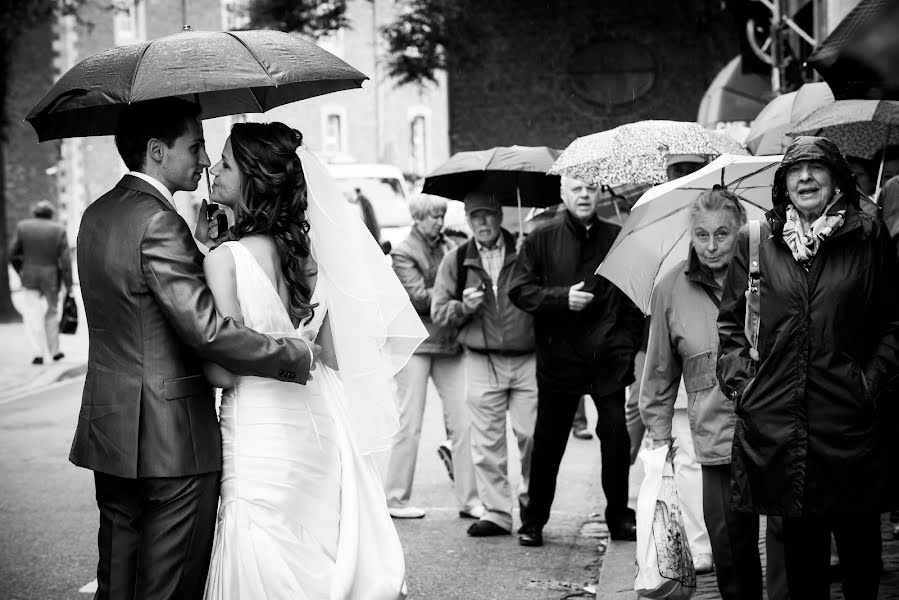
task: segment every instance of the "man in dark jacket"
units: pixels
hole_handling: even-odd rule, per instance
[[[50,202],[43,200],[35,205],[33,211],[34,218],[23,220],[17,225],[10,248],[10,261],[21,278],[23,302],[23,321],[34,352],[33,364],[40,365],[47,359],[60,360],[64,356],[59,347],[59,330],[58,301],[61,283],[70,294],[72,287],[72,272],[69,248],[65,228],[53,220],[54,208]]]
[[[621,291],[594,273],[613,244],[620,228],[597,218],[595,214],[599,188],[574,179],[562,177],[561,192],[567,211],[563,218],[530,234],[523,244],[517,260],[516,279],[510,285],[510,297],[518,307],[534,315],[537,358],[538,408],[529,490],[529,500],[519,540],[522,545],[542,546],[542,529],[549,518],[559,468],[580,395],[590,393],[598,411],[597,433],[601,443],[603,488],[607,498],[606,520],[613,539],[635,539],[636,525],[633,511],[627,507],[630,442],[625,423],[624,388],[634,380],[634,357],[641,340],[643,314]]]

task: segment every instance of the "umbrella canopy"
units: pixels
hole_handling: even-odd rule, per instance
[[[569,145],[552,167],[550,173],[568,176],[582,181],[613,186],[625,184],[653,184],[667,181],[666,162],[668,154],[696,154],[715,157],[725,153],[736,154],[747,154],[738,143],[725,135],[705,129],[697,123],[674,121],[648,120],[623,125],[613,129],[578,138]]]
[[[751,121],[755,118],[766,104],[771,94],[770,78],[754,73],[743,73],[742,58],[738,56],[729,62],[716,76],[704,94],[698,111],[697,120],[703,127],[714,128],[718,122]]]
[[[741,196],[749,219],[760,219],[771,206],[771,189],[776,168],[781,162],[782,156],[760,156],[722,155],[710,164],[691,174],[655,187],[646,192],[635,205],[611,249],[596,272],[618,286],[647,316],[650,311],[651,293],[659,279],[675,265],[688,256],[689,242],[689,207],[700,192],[711,189],[715,184],[724,185],[732,192]]]
[[[805,84],[796,91],[781,95],[773,99],[758,115],[752,123],[745,143],[750,152],[755,155],[782,154],[788,144],[784,138],[793,125],[818,108],[834,101],[834,96],[826,82]]]
[[[819,135],[828,138],[838,146],[843,154],[871,159],[886,145],[899,144],[899,101],[855,100],[841,100],[819,108],[793,125],[792,135]]]
[[[40,140],[113,134],[121,110],[130,103],[167,97],[181,97],[200,103],[203,119],[232,114],[262,112],[287,103],[340,90],[358,88],[367,77],[340,59],[311,43],[284,32],[266,31],[202,32],[187,29],[183,32],[142,43],[105,50],[86,59],[66,72],[26,118],[36,131]]]
[[[839,24],[827,38],[817,46],[807,61],[830,83],[838,99],[864,98],[885,99],[899,99],[899,30],[899,4],[893,0],[862,0]]]
[[[487,150],[458,152],[428,175],[424,182],[422,192],[462,201],[469,192],[478,191],[496,193],[502,205],[509,206],[547,207],[560,203],[560,177],[546,174],[560,153],[557,149],[542,147],[512,146],[494,148]]]

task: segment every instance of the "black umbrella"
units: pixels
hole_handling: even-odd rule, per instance
[[[340,59],[315,45],[290,34],[274,31],[202,32],[185,28],[183,32],[141,43],[109,49],[89,57],[65,73],[26,118],[36,131],[40,140],[113,134],[120,111],[130,103],[167,97],[180,97],[200,104],[202,118],[245,113],[262,112],[287,103],[340,90],[358,88],[367,77]]]
[[[816,47],[808,61],[824,78],[830,86],[837,100],[859,98],[899,100],[899,3],[895,0],[862,0],[840,23],[826,39]]]
[[[560,177],[546,174],[562,151],[546,147],[511,146],[493,148],[489,150],[458,152],[426,177],[422,192],[462,201],[468,193],[474,191],[494,193],[502,205],[509,206],[548,207],[560,203]]]

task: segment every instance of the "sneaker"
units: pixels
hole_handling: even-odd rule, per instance
[[[43,357],[35,357],[32,362],[33,365],[43,365],[44,361]]]
[[[398,519],[417,519],[422,518],[426,515],[425,511],[416,507],[407,506],[403,507],[388,507],[388,511],[391,517]]]
[[[451,481],[454,481],[453,461],[451,448],[447,442],[443,442],[438,447],[437,452],[446,469],[448,475]]]
[[[476,519],[480,519],[485,513],[485,509],[481,504],[470,509],[460,510],[459,515],[460,518]]]
[[[64,353],[60,352],[59,352],[52,357],[54,361],[58,361],[65,357]]]
[[[534,527],[523,527],[519,532],[519,543],[521,546],[532,547],[539,547],[543,545],[542,529]]]
[[[714,571],[714,564],[712,555],[709,553],[705,553],[701,554],[698,554],[693,557],[695,571],[698,575],[710,573]]]

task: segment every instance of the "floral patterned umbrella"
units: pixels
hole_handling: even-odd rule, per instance
[[[705,129],[697,123],[687,122],[650,120],[623,125],[613,129],[578,138],[571,143],[553,165],[549,173],[568,176],[585,182],[615,186],[625,184],[655,184],[667,181],[666,160],[669,154],[693,154],[704,155],[712,159],[722,154],[748,154],[737,142],[722,134]]]

